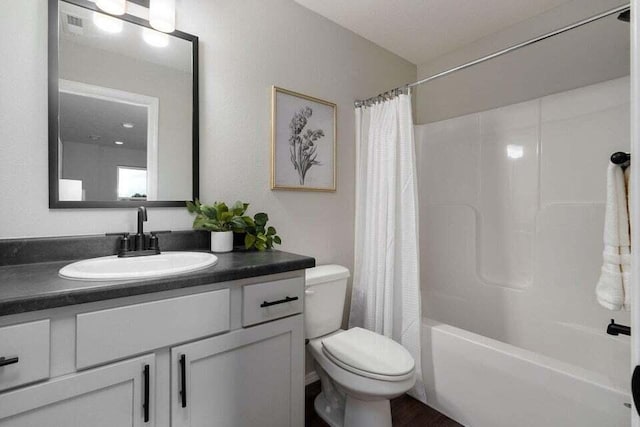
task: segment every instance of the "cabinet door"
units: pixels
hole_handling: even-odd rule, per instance
[[[200,427],[204,426],[227,427],[302,427],[304,423],[304,343],[302,314],[240,330],[220,336],[176,347],[171,350],[171,405],[172,427]]]
[[[154,396],[152,384],[155,374],[155,356],[148,355],[80,373],[76,373],[39,384],[0,394],[0,427],[145,427],[153,425],[153,412],[155,405],[151,406]]]

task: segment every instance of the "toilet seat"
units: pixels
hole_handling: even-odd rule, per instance
[[[345,370],[364,377],[384,381],[403,381],[412,377],[414,373],[415,363],[411,355],[403,346],[384,336],[361,328],[353,328],[332,335],[321,340],[323,354],[334,363]]]
[[[328,354],[323,348],[322,341],[327,339],[332,336],[346,332],[343,330],[338,330],[330,334],[319,338],[310,340],[307,347],[316,365],[317,372],[323,371],[337,387],[340,391],[348,395],[364,401],[370,401],[387,400],[399,396],[412,388],[416,380],[415,368],[409,374],[402,376],[378,376],[378,378],[373,378],[369,372],[366,376],[356,372],[352,367],[348,369],[341,366],[332,358]]]

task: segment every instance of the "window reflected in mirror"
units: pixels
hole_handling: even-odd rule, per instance
[[[143,168],[124,166],[118,166],[118,184],[117,182],[118,196],[118,200],[147,200],[147,170]]]

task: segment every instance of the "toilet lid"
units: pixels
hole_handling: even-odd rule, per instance
[[[400,376],[405,375],[413,371],[415,365],[413,357],[403,346],[384,336],[358,327],[334,335],[322,340],[323,350],[344,368],[356,373],[363,374],[369,373],[378,376]]]

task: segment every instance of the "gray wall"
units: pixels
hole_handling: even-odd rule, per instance
[[[147,159],[145,150],[133,150],[120,147],[108,147],[101,145],[70,142],[62,142],[63,149],[62,178],[69,179],[82,180],[86,196],[85,200],[100,201],[117,199],[117,166],[128,166],[146,168]]]
[[[192,177],[191,173],[192,159],[192,95],[192,75],[175,69],[102,50],[92,49],[65,39],[60,50],[60,78],[159,98],[158,155],[158,200],[184,200],[192,197]]]
[[[241,199],[251,203],[251,212],[266,210],[283,239],[282,249],[315,256],[319,263],[339,263],[351,268],[353,260],[354,183],[354,122],[353,101],[416,78],[416,66],[288,0],[199,0],[178,2],[177,28],[200,36],[201,123],[201,198],[205,201]],[[0,238],[39,236],[74,235],[134,230],[136,217],[133,209],[75,210],[48,210],[47,136],[47,0],[4,1],[0,22],[4,35],[0,39],[0,94],[0,187],[3,193],[0,208]],[[337,167],[337,192],[329,193],[269,191],[270,88],[273,84],[332,101],[338,104]],[[149,229],[189,229],[193,219],[183,208],[158,208],[149,210]]]
[[[423,124],[495,108],[620,77],[629,74],[629,25],[610,17],[518,51],[422,85],[416,91],[416,124]],[[621,0],[575,0],[538,16],[522,22],[427,63],[418,65],[418,80],[478,58],[623,4]]]

